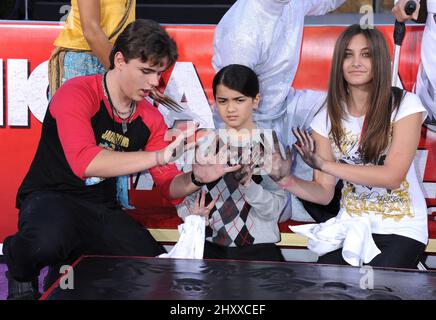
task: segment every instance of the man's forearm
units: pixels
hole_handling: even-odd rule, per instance
[[[187,172],[189,173],[183,173],[176,176],[173,180],[170,185],[170,197],[173,199],[182,198],[200,189],[201,188],[192,183],[191,178],[191,172]]]
[[[144,151],[130,152],[119,152],[104,149],[97,154],[87,167],[84,174],[85,177],[101,177],[106,178],[126,175],[140,172],[159,165],[159,161],[158,152],[148,152]]]

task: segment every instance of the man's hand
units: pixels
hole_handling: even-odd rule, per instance
[[[156,157],[157,165],[162,166],[174,162],[179,158],[187,151],[193,149],[195,146],[195,131],[199,125],[197,123],[195,126],[189,127],[185,130],[169,130],[166,135],[175,135],[175,139],[164,149],[160,150],[156,153]],[[164,138],[168,138],[167,136]]]
[[[417,7],[413,14],[409,16],[410,15],[407,15],[405,11],[405,7],[406,3],[410,0],[399,0],[395,5],[392,10],[392,13],[395,18],[398,22],[405,22],[414,19],[414,20],[418,19],[419,11],[420,7],[420,3],[418,0],[414,0],[412,1],[416,2]]]
[[[316,149],[315,142],[311,136],[308,132],[303,130],[292,128],[293,133],[297,139],[297,143],[294,145],[297,150],[307,165],[308,165],[314,169],[322,170],[323,164],[324,166],[324,161],[321,157],[316,154]]]
[[[215,181],[220,178],[226,173],[235,171],[241,168],[241,165],[237,165],[229,166],[227,164],[229,159],[228,155],[229,153],[227,144],[225,144],[216,152],[216,147],[218,143],[218,138],[215,136],[214,141],[208,149],[206,154],[201,154],[202,152],[201,148],[196,148],[196,160],[192,167],[195,179],[202,183],[207,183]]]
[[[251,153],[246,152],[246,153],[242,152],[242,165],[241,169],[235,172],[234,175],[235,179],[239,181],[244,187],[248,187],[251,183],[253,174],[257,174],[257,175],[261,174],[261,170],[263,167],[265,155],[264,154],[264,147],[262,143],[261,143],[251,148]]]

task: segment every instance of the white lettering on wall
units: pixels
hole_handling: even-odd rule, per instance
[[[8,69],[8,125],[13,126],[28,126],[29,117],[28,110],[29,108],[33,115],[42,123],[47,108],[48,102],[46,94],[48,83],[48,60],[36,67],[28,78],[28,64],[27,60],[21,59],[10,59],[7,61]]]
[[[26,95],[27,85],[28,63],[26,59],[9,59],[7,62],[8,96],[8,126],[28,126],[28,111]]]
[[[193,64],[190,62],[177,62],[175,65],[165,90],[165,94],[169,96],[185,107],[184,111],[180,113],[168,110],[167,107],[159,106],[160,111],[164,117],[166,124],[171,127],[175,119],[193,119],[200,123],[200,128],[212,128],[214,127],[211,109]],[[185,98],[187,102],[182,102]]]
[[[436,197],[436,183],[428,182],[424,182],[423,185],[424,197],[430,199],[435,199]]]
[[[33,115],[41,122],[43,121],[48,105],[47,93],[48,83],[48,61],[45,61],[35,68],[32,72],[27,81],[26,90],[27,104]]]
[[[8,125],[13,126],[29,126],[29,119],[28,108],[38,120],[42,123],[48,104],[46,93],[48,85],[48,61],[43,62],[33,70],[28,78],[28,61],[24,59],[7,59],[7,65],[8,89],[7,87],[8,97],[7,105],[8,111]],[[171,75],[166,88],[164,92],[185,107],[184,113],[176,113],[164,107],[160,106],[159,109],[163,115],[167,125],[171,126],[175,119],[194,119],[200,123],[200,127],[214,128],[211,109],[197,74],[191,62],[177,62]],[[0,76],[3,68],[1,61]],[[3,107],[0,114],[0,119],[3,112]],[[1,119],[0,125],[3,125],[3,119]],[[182,102],[185,98],[187,102]]]

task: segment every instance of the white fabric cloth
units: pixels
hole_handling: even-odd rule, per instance
[[[205,218],[197,215],[190,215],[185,218],[184,223],[179,225],[178,229],[180,236],[178,241],[174,247],[172,248],[170,252],[159,255],[160,258],[173,258],[196,259],[202,259],[203,257],[205,236]]]
[[[348,219],[341,220],[337,218],[332,218],[325,222],[320,224],[311,224],[288,227],[294,232],[309,238],[308,244],[308,248],[320,256],[342,247],[342,256],[346,262],[353,266],[360,266],[364,263],[368,263],[381,252],[376,245],[372,237],[371,227],[371,223],[368,217],[360,217],[362,218]]]
[[[432,13],[435,14],[436,12],[436,0],[427,0],[427,7],[428,13]]]
[[[416,87],[416,91],[427,110],[430,118],[436,119],[436,40],[436,23],[433,16],[436,12],[436,0],[427,0],[428,15],[422,39],[421,56],[421,62],[417,78]]]
[[[426,244],[428,239],[427,216],[427,208],[424,196],[419,184],[413,162],[412,162],[405,179],[398,189],[392,190],[376,187],[364,186],[345,181],[342,191],[341,206],[337,217],[341,219],[345,216],[354,219],[361,217],[366,217],[370,219],[372,232],[378,234],[395,234],[411,238]],[[342,152],[337,148],[329,134],[331,125],[326,108],[323,108],[314,118],[311,126],[314,131],[330,140],[336,161],[353,165],[363,165],[363,161],[359,152],[359,140],[363,125],[364,117],[353,117],[349,113],[342,123],[345,134],[341,141]],[[417,95],[412,93],[407,93],[404,98],[398,110],[392,113],[391,120],[394,123],[412,114],[421,112],[424,120],[427,114]],[[383,154],[386,155],[387,149]]]

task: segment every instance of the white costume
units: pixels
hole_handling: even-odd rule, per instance
[[[259,77],[261,99],[259,107],[253,114],[254,119],[259,127],[275,129],[283,143],[292,145],[295,141],[290,129],[295,126],[308,127],[315,113],[320,107],[326,96],[326,93],[309,90],[296,90],[291,87],[299,63],[305,16],[310,15],[322,15],[340,6],[346,0],[306,0],[302,1],[278,0],[238,0],[223,17],[216,28],[214,39],[214,52],[212,63],[216,71],[230,64],[240,64],[245,65],[253,69]],[[300,203],[292,195],[292,217],[298,220],[312,220]],[[312,179],[312,170],[299,159],[294,164],[293,172],[301,178]],[[224,125],[214,107],[214,121],[217,128]],[[291,215],[289,210],[283,214],[281,221],[288,219]]]
[[[416,91],[427,110],[429,115],[429,118],[436,122],[436,47],[436,23],[434,16],[436,13],[436,0],[427,0],[428,15],[425,29],[423,35],[421,53],[421,62],[417,78],[416,87]]]

